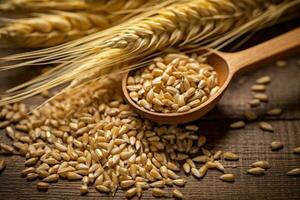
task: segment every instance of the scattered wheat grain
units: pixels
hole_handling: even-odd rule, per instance
[[[49,186],[49,184],[44,182],[38,182],[36,186],[38,190],[44,191],[48,190]]]
[[[234,161],[239,160],[239,156],[238,155],[231,152],[224,152],[223,155],[224,159],[229,160],[230,160]]]
[[[251,167],[255,168],[253,167],[259,167],[265,169],[269,169],[271,167],[268,161],[258,161],[253,163],[252,162]]]
[[[293,153],[298,154],[300,154],[300,147],[297,147],[293,149]]]
[[[224,174],[219,177],[220,179],[220,180],[228,182],[234,182],[235,181],[235,177],[234,174]]]
[[[283,60],[279,60],[277,61],[276,62],[276,66],[280,68],[283,68],[287,66],[288,65],[287,61]]]
[[[293,169],[287,172],[287,175],[290,176],[300,176],[300,168],[296,168],[294,169]]]
[[[282,111],[282,109],[280,108],[274,108],[267,111],[268,116],[269,115],[276,116],[281,115]]]
[[[247,173],[253,175],[264,175],[265,173],[265,169],[264,169],[260,167],[253,167],[255,168],[251,168],[247,170]]]
[[[265,93],[255,93],[253,96],[254,98],[260,100],[262,102],[268,102],[269,99],[267,94]]]
[[[274,132],[274,129],[272,125],[266,122],[260,122],[259,125],[259,127],[263,130],[271,132]]]
[[[263,76],[258,79],[256,81],[257,84],[267,84],[271,82],[271,77],[269,76]]]
[[[236,122],[235,122],[231,124],[230,123],[230,128],[234,129],[238,129],[243,128],[247,125],[246,124],[244,121],[238,121]]]
[[[276,151],[282,149],[283,147],[283,143],[281,141],[277,140],[275,141],[273,141],[270,146],[272,151]]]

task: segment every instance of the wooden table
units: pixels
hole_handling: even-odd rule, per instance
[[[240,200],[249,199],[257,200],[262,199],[300,199],[300,177],[290,177],[286,175],[287,171],[300,166],[300,156],[292,153],[292,149],[300,145],[300,66],[296,63],[300,55],[286,58],[289,64],[286,68],[278,68],[272,63],[267,66],[235,79],[219,104],[213,111],[199,121],[201,134],[207,135],[209,149],[216,150],[232,151],[238,153],[240,157],[239,162],[224,162],[225,165],[237,164],[238,168],[229,168],[225,171],[236,175],[236,181],[232,183],[221,182],[218,178],[222,173],[215,170],[210,170],[204,179],[197,180],[191,176],[187,177],[188,182],[185,188],[180,189],[184,194],[186,199],[221,199],[236,199]],[[0,159],[5,159],[7,163],[7,168],[0,176],[0,199],[89,199],[124,199],[124,194],[120,189],[114,198],[98,193],[91,186],[90,193],[82,198],[79,194],[80,181],[73,182],[61,181],[51,185],[48,192],[42,192],[36,191],[35,182],[28,182],[19,175],[24,166],[24,158],[18,156],[6,157],[0,155]],[[229,130],[227,125],[236,120],[243,119],[243,112],[249,108],[248,102],[251,98],[250,88],[257,78],[264,75],[269,75],[273,78],[267,92],[270,98],[270,102],[253,109],[259,114],[259,118],[270,122],[275,128],[275,133],[265,132],[259,129],[257,121],[247,125],[245,129],[237,130]],[[0,73],[0,86],[1,90],[29,78],[37,70],[26,71],[19,70],[12,72]],[[247,175],[246,171],[253,162],[259,160],[268,160],[272,166],[264,176],[255,176]],[[284,113],[279,117],[270,117],[263,115],[267,110],[274,107],[280,107],[284,109]],[[284,148],[276,152],[270,150],[270,143],[277,138],[284,143]],[[148,190],[143,196],[144,199],[154,199]],[[270,29],[260,35],[272,35],[275,29]],[[1,130],[0,141],[8,141]],[[30,105],[37,100],[29,100]]]

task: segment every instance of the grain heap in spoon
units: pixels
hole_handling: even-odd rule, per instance
[[[182,53],[176,54],[168,54],[163,57],[156,57],[153,62],[145,68],[136,71],[133,75],[128,77],[127,82],[127,89],[132,100],[145,109],[155,112],[168,113],[178,113],[186,112],[200,105],[206,101],[219,90],[217,72],[206,62],[206,58],[195,54],[189,56]]]

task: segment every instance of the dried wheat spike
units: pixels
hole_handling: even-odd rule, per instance
[[[217,47],[224,46],[230,40],[244,33],[252,31],[256,29],[258,24],[264,24],[273,23],[271,15],[279,17],[285,10],[280,9],[276,10],[276,4],[270,6],[270,1],[260,0],[243,0],[237,2],[233,0],[221,0],[217,1],[211,0],[192,0],[187,2],[183,1],[178,1],[151,14],[145,17],[133,24],[129,24],[126,28],[121,28],[118,33],[111,36],[105,37],[99,39],[99,49],[103,51],[112,49],[114,58],[110,58],[111,62],[115,58],[121,60],[121,56],[124,56],[125,61],[132,58],[143,57],[155,51],[170,47],[174,47],[179,48],[186,45],[193,45],[199,47],[203,46],[210,47]],[[92,55],[90,60],[86,65],[86,71],[90,66],[91,71],[75,81],[74,86],[107,73],[106,68],[114,69],[110,67],[99,68],[94,66],[99,64],[99,54]],[[281,1],[283,7],[289,5],[290,1]],[[119,50],[118,56],[115,49]],[[254,18],[257,22],[253,22]]]
[[[144,4],[148,0],[95,0],[91,1],[79,0],[63,0],[65,1],[59,0],[6,0],[0,4],[0,11],[7,12],[17,12],[15,11],[24,12],[39,12],[51,10],[77,11],[82,10],[88,10],[97,8],[98,9],[106,9],[106,6],[109,6],[108,10],[113,11],[123,9],[123,8],[128,9],[133,9],[138,7]]]
[[[15,0],[17,5],[22,2],[25,2],[25,7],[35,3],[46,8],[49,3],[49,9],[57,9],[53,11],[42,13],[43,8],[37,9],[39,13],[32,13],[30,18],[3,20],[7,21],[0,29],[0,45],[6,47],[36,48],[39,47],[50,47],[76,39],[100,31],[117,24],[135,14],[130,13],[131,9],[141,8],[148,5],[151,5],[158,0],[148,0],[146,5],[144,0],[129,0],[107,1],[88,2],[78,1],[71,2],[51,1],[43,2],[45,1]],[[79,10],[74,8],[67,9],[67,4],[73,4],[80,8],[78,5],[82,5],[84,2],[85,6],[80,6],[85,11],[70,12],[57,10],[68,10],[72,11]],[[57,6],[57,8],[53,5],[66,3],[66,6]],[[124,13],[116,14],[115,11]]]
[[[1,42],[6,44],[6,46],[21,47],[47,47],[52,46],[76,39],[88,34],[111,27],[115,22],[111,22],[110,18],[108,14],[104,12],[95,14],[87,12],[74,12],[57,11],[50,14],[36,14],[37,16],[32,18],[18,19],[14,20],[10,23],[0,29],[0,38]]]

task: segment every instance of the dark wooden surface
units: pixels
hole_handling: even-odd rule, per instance
[[[210,113],[198,122],[200,126],[200,132],[208,137],[208,149],[217,150],[232,151],[238,153],[240,157],[239,162],[229,162],[221,161],[226,165],[237,164],[238,168],[229,168],[225,171],[236,174],[236,181],[233,183],[224,183],[217,178],[222,174],[218,171],[210,170],[204,179],[197,180],[192,177],[184,177],[189,180],[185,188],[180,189],[184,194],[186,199],[199,199],[203,200],[208,199],[217,199],[221,200],[228,199],[246,200],[283,199],[291,200],[300,199],[300,177],[289,177],[285,175],[287,171],[300,166],[300,155],[296,155],[292,153],[293,148],[300,145],[300,67],[296,62],[300,59],[300,55],[296,55],[285,58],[289,64],[284,68],[278,68],[273,63],[235,79],[217,107]],[[24,169],[24,158],[18,156],[8,157],[0,155],[0,159],[4,159],[7,163],[7,168],[0,176],[0,199],[120,199],[124,199],[124,194],[121,190],[117,192],[115,197],[111,197],[98,193],[91,187],[90,192],[86,197],[80,197],[79,193],[80,181],[73,182],[61,181],[51,185],[48,192],[42,192],[36,191],[35,182],[28,182],[20,176],[21,169]],[[248,103],[251,98],[250,86],[254,83],[256,79],[263,75],[269,75],[273,78],[267,92],[270,98],[269,103],[263,104],[259,107],[254,109],[259,114],[260,118],[270,122],[275,128],[275,133],[264,132],[258,128],[257,122],[249,123],[245,129],[237,130],[228,130],[228,124],[235,120],[243,118],[242,113],[249,108]],[[0,87],[1,91],[23,80],[28,80],[38,69],[31,69],[30,73],[18,70],[12,72],[0,73]],[[251,163],[258,160],[265,160],[269,161],[272,167],[267,171],[265,176],[250,176],[245,173]],[[263,114],[271,107],[280,107],[284,109],[284,113],[279,117],[268,117]],[[284,148],[276,152],[272,152],[269,147],[270,143],[276,139],[281,140],[284,144]],[[153,199],[149,190],[143,194],[143,199]],[[0,130],[0,141],[9,142]],[[36,103],[36,99],[27,101],[31,104]]]

